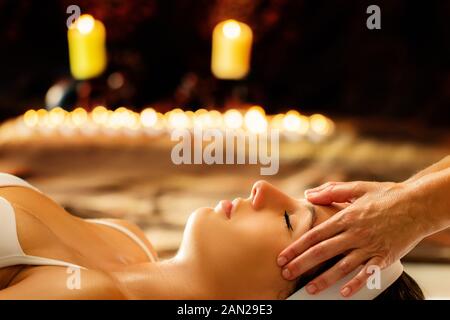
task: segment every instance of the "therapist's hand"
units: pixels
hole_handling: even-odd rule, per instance
[[[341,288],[341,294],[345,297],[349,297],[363,286],[370,275],[367,271],[368,266],[375,265],[383,269],[405,255],[422,239],[427,235],[429,222],[423,220],[418,213],[422,206],[405,183],[352,182],[344,183],[331,182],[317,188],[309,190],[305,193],[306,198],[312,203],[320,205],[329,205],[334,202],[341,203],[349,202],[350,205],[303,235],[282,252],[278,258],[278,265],[283,266],[282,275],[289,280],[294,279],[312,268],[333,257],[342,254],[343,258],[328,270],[311,281],[306,287],[307,291],[311,294],[317,293],[329,287],[360,266],[364,265],[363,269],[352,279]]]

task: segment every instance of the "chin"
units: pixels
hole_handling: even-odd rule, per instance
[[[214,214],[214,212],[213,208],[207,207],[202,207],[195,210],[191,213],[189,217],[186,225],[186,229],[187,229],[189,225],[198,222],[196,221],[201,221],[208,218],[211,214]]]
[[[214,212],[213,208],[203,207],[197,209],[191,213],[186,223],[180,248],[182,248],[188,243],[189,243],[195,239],[197,234],[201,234],[204,227],[208,220]]]

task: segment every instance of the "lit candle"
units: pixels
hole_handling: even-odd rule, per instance
[[[311,128],[314,133],[322,137],[329,136],[333,133],[334,129],[334,125],[332,121],[326,117],[320,114],[315,114],[310,117]]]
[[[238,129],[242,127],[243,121],[243,117],[241,113],[238,110],[234,109],[230,109],[225,113],[224,117],[224,121],[227,128],[232,129]]]
[[[233,20],[228,20],[220,23],[215,27],[213,32],[211,68],[214,75],[220,79],[240,79],[246,76],[249,70],[252,42],[253,37],[251,28],[246,24]]]
[[[69,56],[70,62],[70,66],[72,74],[75,79],[86,79],[98,76],[103,72],[106,66],[105,29],[103,24],[89,15],[83,15],[74,22],[68,31]]]
[[[177,108],[173,110],[167,115],[167,120],[168,124],[171,129],[185,129],[190,127],[190,119],[181,109]]]
[[[294,110],[289,110],[291,111],[287,112],[283,120],[282,124],[285,131],[299,134],[303,135],[307,133],[309,129],[309,121],[308,117],[301,115],[298,111]]]
[[[265,116],[265,112],[264,109],[259,106],[252,106],[246,113],[244,119],[245,124],[248,131],[254,134],[259,134],[265,132],[267,129],[268,124]]]

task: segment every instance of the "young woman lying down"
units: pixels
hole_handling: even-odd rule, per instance
[[[152,246],[138,227],[125,221],[108,219],[86,220],[70,215],[60,206],[23,180],[7,174],[0,174],[0,299],[285,299],[304,285],[321,270],[316,269],[294,281],[283,280],[276,259],[279,252],[306,231],[327,219],[341,208],[334,206],[314,206],[305,201],[292,198],[267,182],[261,181],[255,183],[247,199],[238,198],[233,201],[222,201],[214,208],[199,208],[191,214],[185,229],[182,243],[176,256],[167,260],[159,260]],[[404,271],[395,282],[378,295],[376,299],[423,299],[422,291]],[[74,286],[70,283],[74,276],[79,276]],[[326,262],[319,269],[327,267]]]

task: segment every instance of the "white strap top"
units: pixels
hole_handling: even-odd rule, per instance
[[[14,209],[6,199],[0,197],[0,268],[18,265],[35,265],[60,266],[85,269],[84,267],[80,266],[64,261],[28,255],[24,252],[20,244],[17,233],[16,220]],[[88,222],[105,225],[115,229],[125,234],[138,244],[146,254],[151,262],[155,262],[155,258],[141,239],[128,229],[112,222],[96,219],[89,219]],[[40,192],[40,191],[25,181],[15,176],[4,173],[0,173],[0,187],[5,186],[18,186],[27,187]]]

